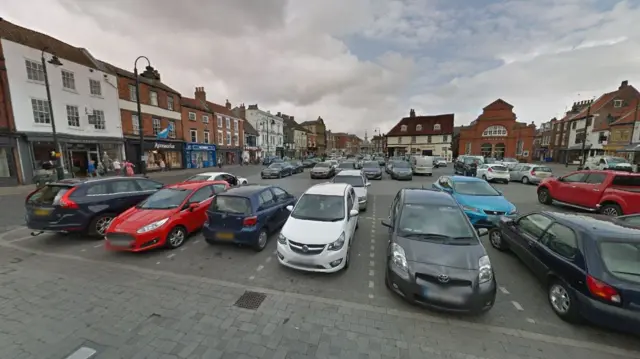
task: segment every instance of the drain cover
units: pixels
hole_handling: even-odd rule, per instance
[[[266,298],[266,294],[262,293],[249,291],[245,291],[235,303],[234,305],[240,308],[255,310],[259,308],[259,307]]]

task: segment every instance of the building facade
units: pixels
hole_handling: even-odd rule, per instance
[[[215,115],[216,141],[218,158],[225,164],[239,164],[243,157],[245,135],[244,137],[244,117],[237,115],[232,111],[232,105],[227,99],[224,106],[210,101],[206,102],[208,107],[212,109]],[[203,89],[201,96],[205,96]]]
[[[257,144],[259,133],[253,127],[250,122],[245,120],[244,122],[245,146],[244,145],[243,159],[252,162],[256,161],[261,155],[260,150]],[[233,114],[237,114],[235,110]]]
[[[551,119],[551,120],[541,124],[541,126],[537,129],[533,144],[533,154],[532,159],[539,161],[552,161],[553,157],[553,144],[552,140],[554,136],[554,125],[559,121],[555,118]]]
[[[101,66],[86,50],[74,47],[43,34],[0,20],[0,53],[2,73],[1,92],[3,110],[1,123],[4,130],[0,146],[0,184],[32,183],[35,173],[42,169],[42,164],[51,160],[53,151],[59,153],[65,172],[70,176],[86,176],[89,160],[110,167],[111,160],[123,158],[123,138],[119,117],[117,83],[114,73]],[[54,121],[59,147],[54,146],[52,125]],[[48,99],[45,80],[49,83],[51,106]]]
[[[194,98],[181,97],[182,120],[181,121],[183,138],[185,142],[184,151],[184,163],[186,168],[200,168],[215,167],[217,164],[217,158],[215,136],[215,123],[213,110],[207,105],[206,98],[206,94],[203,87],[196,87],[194,94]]]
[[[312,143],[316,145],[308,149],[316,155],[319,156],[327,153],[327,130],[324,121],[320,116],[317,120],[311,121],[306,121],[299,124],[306,129],[312,134],[313,139]]]
[[[414,110],[411,108],[409,116],[402,119],[386,134],[387,144],[387,151],[389,156],[412,155],[419,155],[440,156],[448,160],[452,159],[451,143],[453,135],[454,114],[447,114],[432,116],[417,116]]]
[[[461,127],[458,148],[458,155],[468,154],[499,158],[516,158],[522,161],[531,161],[533,154],[532,148],[536,132],[535,125],[516,122],[516,116],[513,111],[513,106],[501,99],[498,99],[484,108],[482,114],[468,126]]]
[[[284,136],[283,130],[284,126],[283,119],[274,114],[260,109],[257,104],[253,105],[249,105],[245,112],[245,119],[259,132],[258,141],[258,145],[261,149],[263,156],[282,156],[283,152]]]

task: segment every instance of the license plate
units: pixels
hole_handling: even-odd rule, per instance
[[[224,232],[220,232],[216,234],[216,238],[222,240],[232,240],[234,237],[233,233]]]
[[[46,216],[50,214],[50,210],[48,209],[35,209],[34,211],[34,215],[39,216]]]
[[[536,176],[540,178],[547,178],[549,174],[545,173],[537,173]]]

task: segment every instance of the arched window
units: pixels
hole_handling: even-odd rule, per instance
[[[416,125],[416,131],[422,131],[422,126],[423,125],[420,124]]]
[[[440,124],[434,124],[434,128],[433,126],[434,131],[440,131],[441,127]]]
[[[503,126],[498,125],[494,125],[489,127],[484,130],[482,136],[485,137],[502,137],[507,136],[508,133],[506,128]]]
[[[485,143],[481,145],[481,152],[482,156],[489,157],[491,157],[493,149],[493,148],[492,144],[488,143]]]
[[[504,158],[505,152],[505,144],[503,143],[499,143],[495,145],[494,150],[494,157],[500,159]]]
[[[408,131],[407,130],[407,126],[406,125],[402,125],[401,127],[401,131],[404,132]]]

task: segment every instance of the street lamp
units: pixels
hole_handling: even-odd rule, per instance
[[[60,150],[57,134],[54,117],[51,95],[47,69],[45,57],[45,51],[48,50],[48,46],[42,49],[41,56],[41,62],[43,69],[44,78],[49,110],[49,114],[51,123],[52,130],[52,134],[54,145],[54,149],[56,160],[55,171],[57,180],[60,180],[64,178],[64,172],[61,161],[61,157],[59,153],[59,148]],[[56,67],[62,66],[62,64],[56,55],[52,55],[52,58],[47,62]]]
[[[155,71],[151,65],[149,59],[145,56],[139,56],[134,63],[134,72],[136,92],[136,96],[137,112],[139,127],[140,156],[138,165],[139,173],[144,174],[146,173],[146,166],[144,146],[144,134],[143,121],[141,109],[140,96],[140,80],[137,67],[137,62],[141,59],[145,59],[148,65],[146,66],[145,70],[141,75],[152,79],[155,75]]]

